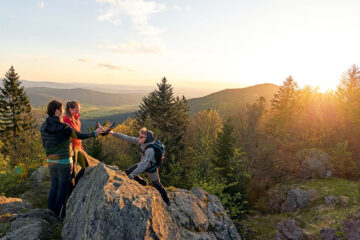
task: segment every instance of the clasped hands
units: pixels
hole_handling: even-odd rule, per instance
[[[111,131],[115,125],[115,122],[113,122],[105,131],[104,129],[98,121],[96,124],[96,128],[97,127],[95,131],[99,134],[102,134],[100,135],[105,136],[109,134],[109,133],[112,134],[112,131]]]

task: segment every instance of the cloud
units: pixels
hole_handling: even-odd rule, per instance
[[[178,11],[183,11],[183,8],[175,4],[173,4],[173,8],[177,10]]]
[[[42,2],[44,1],[40,2],[39,6],[40,8],[44,8],[44,2]]]
[[[172,7],[176,10],[180,12],[186,11],[184,12],[190,12],[192,10],[191,7],[182,7],[176,4],[173,4]]]
[[[98,47],[102,48],[106,48],[112,50],[113,52],[120,53],[130,53],[151,54],[159,54],[165,51],[163,46],[159,43],[158,42],[144,41],[143,42],[129,41],[130,42],[111,45],[98,45]]]
[[[80,62],[91,62],[91,60],[90,59],[80,58],[77,60]]]
[[[93,66],[98,67],[105,68],[109,70],[114,70],[125,71],[132,72],[134,73],[135,71],[119,65],[109,63],[99,62],[94,61],[90,59],[84,58],[79,58],[77,59],[79,62],[88,63]]]
[[[98,63],[97,66],[99,67],[103,67],[108,69],[109,70],[119,70],[123,71],[134,72],[134,70],[130,69],[123,68],[122,66],[112,64],[104,63]]]
[[[97,2],[105,4],[106,3],[110,5],[106,12],[97,17],[99,21],[107,21],[112,23],[118,25],[122,24],[124,16],[129,17],[132,25],[134,27],[138,34],[146,36],[155,36],[161,33],[163,30],[160,29],[153,26],[148,23],[148,19],[151,14],[160,13],[165,9],[165,4],[162,4],[151,1],[137,0],[96,0]]]

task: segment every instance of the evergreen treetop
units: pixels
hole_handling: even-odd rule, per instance
[[[12,66],[6,74],[3,80],[3,87],[0,87],[0,128],[1,138],[6,137],[7,141],[5,142],[11,142],[16,149],[16,139],[18,139],[23,131],[25,131],[31,128],[33,124],[33,121],[31,113],[31,106],[28,98],[25,92],[24,88],[19,80],[19,75],[15,71],[14,67]]]

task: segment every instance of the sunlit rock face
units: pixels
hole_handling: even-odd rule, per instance
[[[165,204],[157,190],[150,186],[145,187],[128,178],[124,172],[113,166],[109,166],[102,163],[94,167],[88,168],[85,174],[79,182],[68,201],[66,211],[67,213],[62,231],[62,239],[183,239],[241,239],[234,225],[217,198],[198,188],[191,191],[180,189],[168,192],[171,203],[170,208]]]

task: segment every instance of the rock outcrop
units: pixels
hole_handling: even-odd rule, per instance
[[[101,164],[87,169],[85,174],[79,182],[68,201],[62,234],[63,239],[137,239],[241,239],[233,223],[226,213],[217,197],[213,196],[198,188],[191,191],[178,189],[168,192],[171,203],[170,208],[165,204],[156,189],[150,186],[144,187],[127,177],[125,173],[116,167]]]
[[[31,188],[34,189],[38,187],[46,179],[50,179],[50,175],[49,168],[46,166],[48,165],[45,165],[40,167],[35,171],[33,172],[28,180],[27,179],[27,184],[31,185]]]
[[[310,179],[323,178],[327,178],[331,177],[333,172],[333,168],[330,156],[326,153],[320,150],[316,149],[304,149],[296,154],[296,158],[299,164],[299,169],[298,176],[299,178]]]
[[[306,238],[302,231],[296,225],[296,221],[292,219],[291,219],[283,223],[277,223],[276,227],[278,231],[278,235],[275,238],[275,240],[305,240]]]
[[[19,198],[8,198],[4,196],[0,196],[0,215],[9,214],[15,214],[20,213],[26,210],[27,209],[31,208],[31,204],[30,203]]]
[[[48,209],[32,209],[27,212],[19,214],[15,216],[10,219],[11,223],[10,227],[7,231],[5,236],[3,236],[0,240],[46,240],[51,239],[52,234],[54,226],[59,222],[58,220],[52,211]]]
[[[287,198],[285,202],[282,206],[282,212],[291,212],[304,207],[309,203],[312,198],[314,198],[317,194],[318,193],[314,190],[293,189],[289,191]]]

